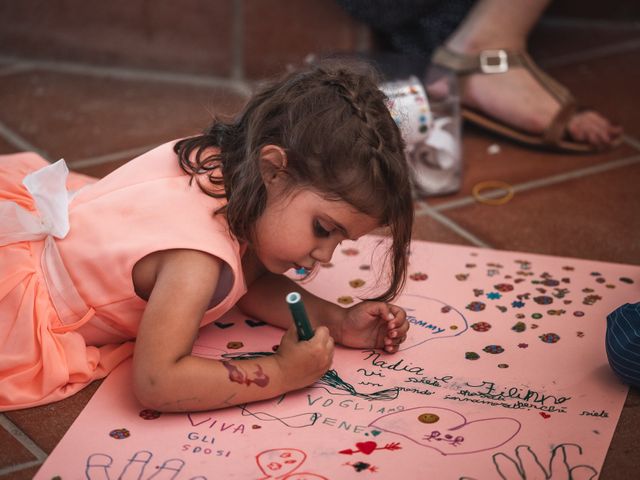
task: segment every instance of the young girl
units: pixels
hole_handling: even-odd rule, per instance
[[[382,348],[391,354],[406,337],[408,325],[403,309],[388,303],[404,284],[413,214],[410,186],[400,132],[390,115],[375,78],[367,72],[341,66],[322,64],[289,74],[258,92],[233,122],[216,121],[201,135],[165,144],[133,160],[94,184],[76,173],[69,175],[63,162],[49,165],[34,154],[26,153],[0,157],[0,292],[0,411],[28,407],[67,398],[133,354],[134,391],[143,406],[163,411],[214,409],[274,397],[312,384],[330,368],[335,343],[358,348]],[[305,292],[303,298],[316,333],[310,341],[298,341],[285,301],[285,293],[302,288],[282,274],[293,268],[310,272],[319,263],[329,261],[336,246],[345,239],[355,239],[381,226],[387,226],[393,239],[389,252],[390,284],[378,298],[345,309]],[[248,316],[288,329],[275,355],[249,360],[219,361],[190,355],[199,327],[218,318],[236,304]],[[66,192],[85,184],[75,195]]]

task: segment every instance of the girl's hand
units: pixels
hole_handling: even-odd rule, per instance
[[[327,327],[323,326],[317,327],[313,337],[306,341],[298,341],[296,326],[291,326],[283,336],[275,356],[281,369],[286,389],[290,390],[302,388],[311,385],[329,370],[331,366],[334,352],[334,340],[330,335]]]
[[[405,341],[409,325],[406,316],[406,312],[401,308],[394,305],[381,302],[364,301],[349,308],[341,325],[341,343],[346,346],[360,348],[382,348],[389,353],[395,353],[398,349],[400,344]]]

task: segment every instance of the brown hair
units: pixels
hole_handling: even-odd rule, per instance
[[[404,144],[399,130],[386,107],[386,96],[378,89],[378,78],[368,65],[324,62],[289,73],[265,86],[256,92],[233,121],[226,122],[216,119],[201,135],[181,140],[175,146],[182,169],[196,179],[204,192],[216,198],[227,198],[227,203],[215,213],[225,213],[231,231],[239,240],[250,242],[255,223],[265,209],[266,193],[258,163],[261,148],[267,145],[278,145],[286,151],[288,172],[291,187],[311,187],[330,200],[343,200],[362,212],[375,218],[389,228],[393,240],[388,252],[390,264],[389,288],[375,299],[387,301],[396,296],[405,284],[413,217],[413,206],[408,169],[404,155]]]

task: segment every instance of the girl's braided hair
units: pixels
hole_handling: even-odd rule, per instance
[[[344,200],[358,210],[379,220],[381,225],[387,226],[393,240],[388,252],[390,267],[389,288],[375,299],[388,301],[399,293],[406,279],[409,246],[413,221],[413,206],[409,176],[401,134],[386,106],[386,97],[378,88],[378,78],[372,68],[366,64],[324,61],[287,74],[263,87],[253,96],[235,119],[228,122],[216,119],[201,135],[180,140],[175,146],[182,169],[196,179],[201,189],[213,197],[227,199],[227,203],[216,212],[225,215],[232,233],[241,241],[252,242],[253,227],[266,206],[266,191],[258,164],[261,148],[267,145],[278,145],[287,153],[287,171],[291,188],[304,187],[312,188],[329,200]]]

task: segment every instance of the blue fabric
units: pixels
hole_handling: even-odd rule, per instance
[[[395,51],[406,54],[417,55],[428,60],[435,49],[447,39],[465,17],[476,0],[336,0],[340,5],[355,18],[370,25]]]
[[[618,308],[608,315],[607,319],[606,342],[606,351],[611,368],[624,382],[636,387],[640,388],[640,303],[626,304]]]

